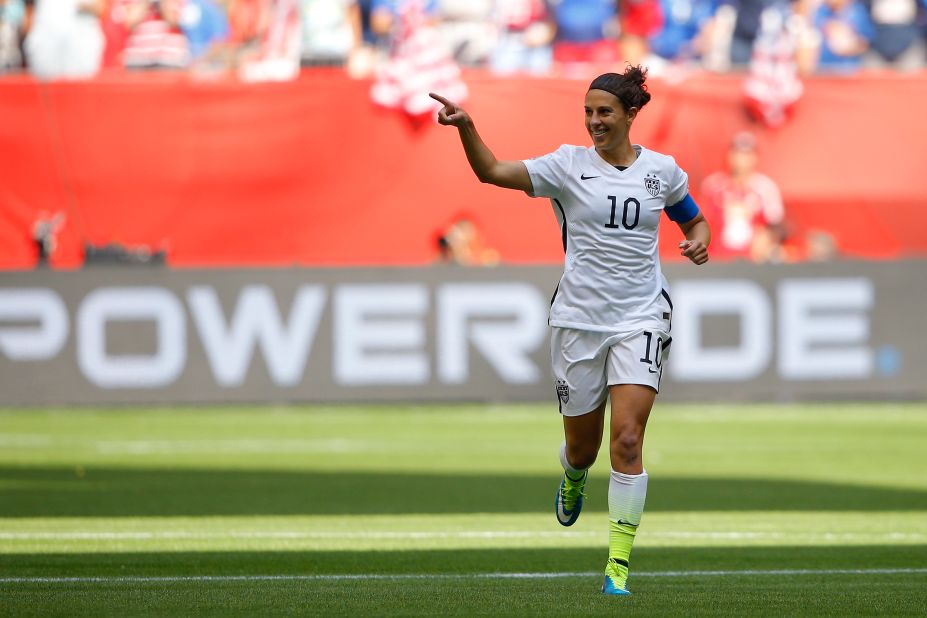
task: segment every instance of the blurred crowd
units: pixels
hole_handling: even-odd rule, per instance
[[[654,73],[679,67],[695,67],[720,72],[745,68],[758,59],[793,63],[798,73],[851,72],[868,66],[907,69],[924,67],[927,30],[927,0],[0,0],[0,72],[28,71],[42,78],[81,78],[109,70],[184,69],[210,74],[233,71],[246,79],[288,79],[303,66],[344,66],[355,77],[371,76],[385,61],[414,9],[417,24],[436,30],[438,39],[461,66],[484,67],[501,74],[569,75],[593,65],[646,64]]]

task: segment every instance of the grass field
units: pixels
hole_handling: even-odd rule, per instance
[[[232,408],[226,409],[0,410],[0,616],[262,615],[686,615],[838,616],[927,615],[927,405],[657,406],[649,427],[645,452],[650,484],[645,515],[632,558],[631,597],[605,598],[598,592],[607,547],[607,455],[593,468],[586,510],[574,528],[560,528],[551,512],[559,477],[560,419],[550,406]]]

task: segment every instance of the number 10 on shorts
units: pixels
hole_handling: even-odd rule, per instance
[[[642,356],[639,361],[656,368],[650,368],[651,373],[662,369],[663,357],[663,353],[672,341],[668,336],[664,342],[662,334],[654,337],[654,333],[647,331],[643,331],[644,343],[645,348]]]

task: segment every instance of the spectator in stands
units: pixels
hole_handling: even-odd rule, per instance
[[[348,58],[347,69],[349,76],[356,78],[367,78],[374,74],[376,70],[386,59],[388,55],[389,43],[388,37],[379,35],[374,32],[372,24],[372,11],[374,0],[354,0],[357,7],[360,34],[356,45]]]
[[[125,67],[131,69],[178,69],[188,67],[191,61],[191,48],[181,28],[182,11],[186,0],[144,0],[129,4],[129,11],[124,23],[130,29],[123,53],[123,62]]]
[[[362,32],[361,7],[356,0],[299,0],[301,27],[301,61],[304,66],[342,66],[347,64],[351,56],[362,44]]]
[[[718,231],[715,246],[715,255],[749,259],[756,262],[782,261],[781,247],[783,238],[784,209],[780,192],[775,182],[769,177],[757,171],[756,137],[748,132],[740,132],[733,137],[727,159],[727,169],[710,175],[704,180],[701,190],[701,202],[705,208],[706,217]]]
[[[653,54],[666,60],[675,61],[686,61],[700,58],[706,42],[705,33],[711,26],[716,8],[716,0],[662,0],[663,27],[649,37],[649,46]]]
[[[373,24],[373,6],[376,0],[356,0],[360,11],[361,28],[364,46],[380,51],[386,51],[388,44],[388,39],[375,31]]]
[[[179,25],[188,42],[192,62],[197,62],[211,55],[219,53],[218,49],[226,43],[229,37],[230,29],[227,16],[223,7],[214,0],[185,0],[180,16]]]
[[[455,220],[439,238],[438,243],[441,260],[446,263],[464,266],[493,266],[499,263],[499,252],[487,246],[482,234],[476,224],[469,217],[463,216]]]
[[[597,65],[602,69],[612,68],[619,60],[617,41],[619,27],[615,0],[560,0],[553,8],[556,25],[556,36],[554,44],[554,61],[559,64],[567,74],[584,74],[598,69],[589,65]]]
[[[374,5],[379,3],[379,0],[355,0],[359,14],[360,24],[360,39],[358,47],[348,60],[348,73],[354,77],[368,77],[380,62],[384,60],[389,52],[389,27],[382,31],[375,30]]]
[[[730,37],[730,46],[729,53],[731,66],[744,69],[749,63],[752,57],[754,43],[760,31],[762,14],[766,10],[781,0],[723,0],[724,4],[734,10],[735,15]]]
[[[660,0],[619,0],[620,27],[619,50],[622,61],[633,66],[640,65],[649,54],[649,38],[657,34],[663,26],[664,17]]]
[[[491,57],[490,65],[493,71],[500,74],[508,74],[520,72],[542,75],[549,73],[553,62],[553,53],[552,44],[557,29],[545,0],[496,0],[494,14],[498,35],[497,41]]]
[[[402,28],[401,17],[403,13],[413,8],[426,16],[430,26],[438,22],[438,0],[372,0],[370,17],[371,29],[375,36],[382,40],[388,41],[390,45],[397,37]]]
[[[786,123],[795,105],[802,96],[804,88],[799,76],[800,72],[799,62],[807,55],[804,48],[804,42],[807,38],[804,19],[792,13],[788,7],[781,6],[766,10],[763,15],[760,32],[755,43],[748,74],[744,81],[743,88],[747,110],[754,119],[771,128],[779,128]]]
[[[359,31],[355,46],[348,58],[347,69],[349,76],[356,78],[365,78],[371,76],[386,56],[388,49],[388,40],[376,34],[372,28],[371,15],[373,0],[354,0],[357,12],[357,20]]]
[[[21,47],[27,26],[26,6],[22,0],[0,0],[0,73],[20,70],[23,66],[23,59]]]
[[[123,55],[129,35],[132,29],[144,16],[147,9],[147,0],[108,0],[104,12],[101,17],[101,26],[104,34],[105,42],[101,68],[108,70],[124,67]]]
[[[259,47],[262,38],[268,27],[270,20],[270,8],[268,0],[228,0],[227,11],[230,27],[230,41],[236,52],[245,54]]]
[[[380,73],[393,62],[398,52],[398,48],[411,30],[403,21],[403,15],[415,14],[421,16],[415,20],[420,21],[422,25],[432,30],[439,20],[437,0],[366,0],[369,4],[369,36],[374,40],[374,46],[357,55],[362,62],[352,60],[348,71],[356,77],[362,77],[367,73]],[[450,48],[435,35],[435,43],[441,47],[440,54],[450,53]]]
[[[868,49],[875,33],[872,22],[864,5],[857,0],[824,0],[814,13],[813,24],[820,34],[820,47],[817,65],[818,71],[837,71],[844,72],[857,70],[861,66],[863,56]]]
[[[37,267],[44,267],[48,266],[49,262],[57,247],[57,235],[65,220],[65,215],[62,211],[52,215],[46,212],[41,212],[33,224],[32,233],[33,242],[36,248],[37,262]]]
[[[872,40],[872,48],[882,61],[913,67],[921,63],[912,55],[917,53],[917,45],[920,29],[918,22],[918,0],[871,0],[870,13],[874,27],[874,36]]]
[[[496,35],[493,19],[494,0],[438,0],[438,31],[442,39],[450,48],[451,54],[458,63],[465,66],[486,66],[496,40]]]
[[[460,76],[460,69],[442,40],[435,26],[434,4],[420,0],[400,0],[392,7],[384,7],[381,11],[396,9],[400,12],[394,15],[381,12],[381,17],[394,21],[391,32],[392,41],[389,58],[379,70],[376,81],[371,89],[371,98],[378,106],[402,110],[413,127],[420,127],[432,124],[437,107],[435,101],[429,97],[429,90],[453,91],[460,100],[467,97],[467,88]]]
[[[245,53],[238,53],[237,60],[239,77],[245,81],[279,81],[295,79],[299,73],[301,50],[301,31],[298,0],[266,0],[266,20],[262,25],[254,45]]]
[[[38,0],[35,9],[34,20],[24,43],[25,50],[31,72],[42,79],[69,78],[86,78],[94,76],[100,69],[104,44],[104,38],[100,22],[104,0]]]
[[[839,249],[833,235],[823,230],[810,230],[806,236],[806,252],[805,259],[811,262],[826,262],[831,261],[839,257]]]

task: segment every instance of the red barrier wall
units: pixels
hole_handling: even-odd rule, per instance
[[[431,124],[415,128],[399,114],[374,107],[368,98],[369,82],[347,80],[340,71],[312,71],[287,84],[194,83],[185,76],[139,75],[85,82],[41,84],[27,77],[0,78],[0,268],[31,268],[36,258],[29,238],[32,222],[41,211],[68,213],[53,264],[73,268],[82,262],[82,244],[121,243],[167,249],[169,262],[176,266],[422,264],[435,260],[435,235],[460,212],[468,212],[482,227],[488,240],[508,263],[558,262],[561,258],[559,234],[547,201],[479,184],[469,171],[454,130]],[[759,131],[761,167],[781,184],[792,232],[799,238],[809,229],[829,230],[845,255],[884,258],[927,255],[927,184],[927,145],[920,116],[927,107],[927,75],[874,74],[853,78],[814,78],[789,125],[777,131]],[[693,191],[704,177],[721,166],[730,134],[751,125],[742,110],[739,77],[702,75],[678,84],[652,80],[653,101],[640,115],[631,138],[655,150],[673,154],[690,175]],[[473,72],[466,77],[472,93],[467,106],[486,141],[500,158],[525,158],[546,153],[562,143],[586,143],[581,106],[586,83],[566,80],[502,79]],[[678,237],[673,225],[665,225],[667,241]]]

